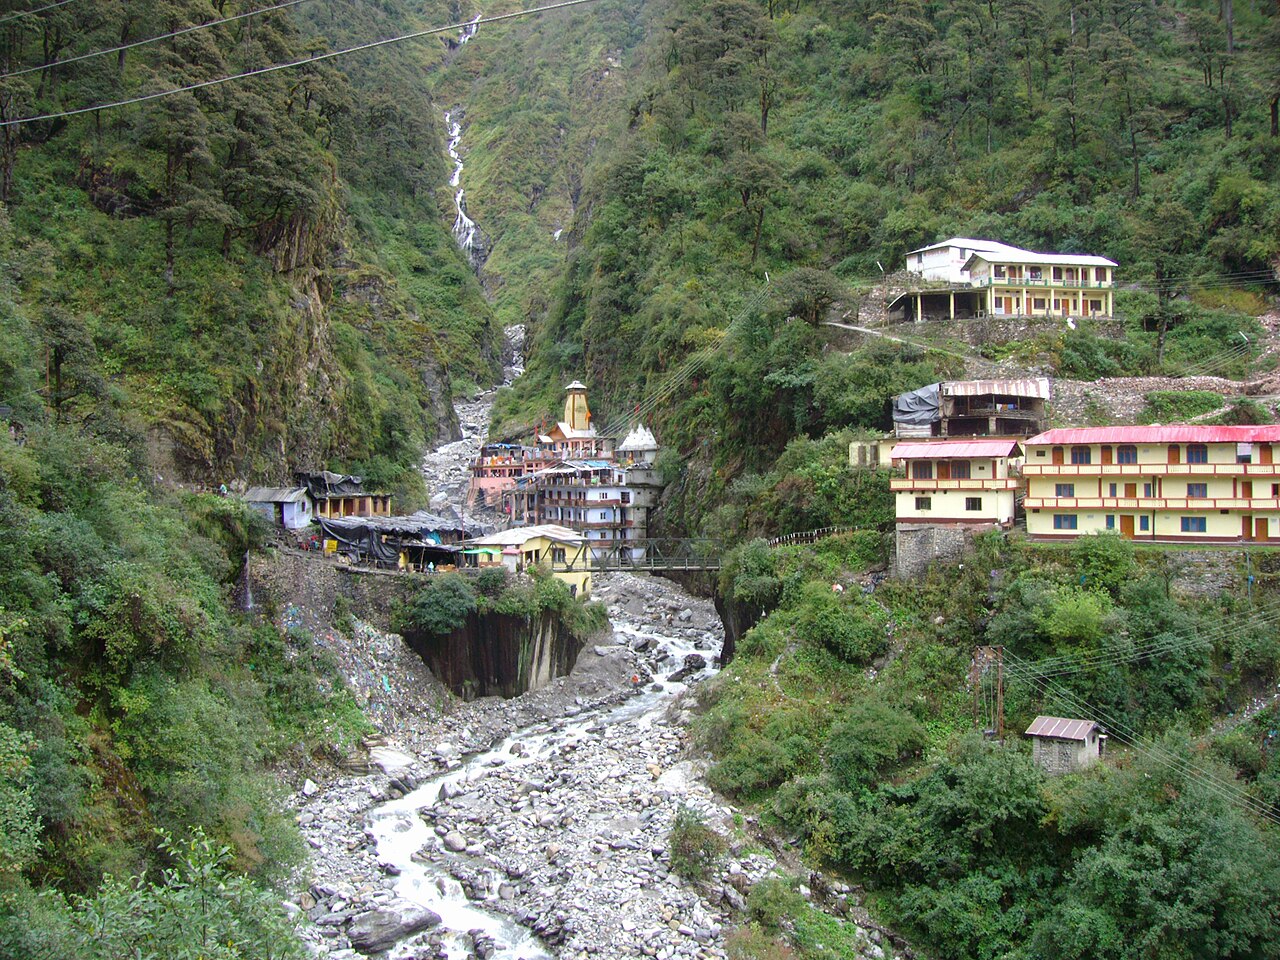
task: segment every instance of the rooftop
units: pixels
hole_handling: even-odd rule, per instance
[[[1102,266],[1117,267],[1116,262],[1104,257],[1094,255],[1078,254],[1043,253],[1012,248],[1011,250],[989,251],[985,254],[981,251],[976,252],[969,257],[964,266],[967,270],[976,258],[989,262],[1076,266]]]
[[[252,503],[297,503],[305,501],[307,496],[307,490],[303,487],[292,488],[255,486],[247,489],[242,499]]]
[[[1013,456],[1018,447],[1017,441],[1004,439],[990,439],[988,440],[943,440],[900,443],[894,446],[890,456],[892,460],[1006,457]]]
[[[949,239],[925,246],[908,252],[909,255],[952,246],[973,250],[1002,251],[1018,251],[1022,249],[1003,243],[989,240],[958,237],[954,237]]]
[[[521,546],[529,540],[540,537],[554,541],[578,544],[584,541],[582,535],[566,527],[553,524],[543,524],[531,526],[513,528],[468,541],[468,546],[506,546],[510,545]]]
[[[1085,741],[1092,730],[1098,726],[1094,721],[1078,719],[1069,719],[1042,715],[1037,717],[1026,731],[1026,735],[1047,737],[1070,740]]]
[[[1070,445],[1140,443],[1280,442],[1280,425],[1247,425],[1235,426],[1182,424],[1178,425],[1127,426],[1053,429],[1026,440],[1027,445]]]
[[[992,395],[1015,396],[1046,399],[1050,399],[1050,382],[1048,378],[1038,378],[970,380],[942,382],[939,386],[942,396],[979,396]]]

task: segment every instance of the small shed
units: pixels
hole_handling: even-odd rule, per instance
[[[313,514],[310,500],[306,487],[287,488],[265,487],[251,487],[244,493],[244,498],[250,508],[261,514],[277,525],[289,530],[300,529],[311,523]]]
[[[1033,759],[1049,776],[1077,772],[1095,764],[1101,757],[1106,736],[1094,721],[1046,716],[1038,716],[1025,733],[1033,739]]]

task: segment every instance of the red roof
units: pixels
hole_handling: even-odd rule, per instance
[[[943,440],[900,443],[894,446],[890,457],[894,460],[1005,457],[1011,456],[1018,446],[1016,441],[1004,439],[979,439],[977,440]]]
[[[1039,736],[1063,739],[1085,741],[1090,731],[1094,729],[1097,725],[1094,721],[1062,718],[1047,716],[1038,716],[1027,730],[1026,734],[1032,736]]]
[[[1025,441],[1029,445],[1042,445],[1146,443],[1276,442],[1280,442],[1280,425],[1252,425],[1234,426],[1185,424],[1161,426],[1129,426],[1053,429]]]

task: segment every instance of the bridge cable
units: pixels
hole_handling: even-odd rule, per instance
[[[138,104],[265,74],[291,69],[355,53],[438,34],[457,31],[469,25],[494,23],[597,2],[600,0],[561,0],[556,3],[455,24],[425,29],[322,53],[299,59],[271,65],[121,100],[68,110],[0,121],[0,128],[58,119]]]
[[[59,0],[59,2],[48,4],[44,6],[24,11],[18,11],[0,18],[0,24],[2,24],[25,17],[31,16],[67,5],[76,0]]]

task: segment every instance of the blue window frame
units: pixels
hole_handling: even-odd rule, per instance
[[[1055,497],[1075,497],[1074,483],[1059,483],[1055,485]]]
[[[1135,445],[1118,445],[1116,453],[1116,460],[1118,464],[1135,464],[1138,462],[1137,457],[1137,450]]]
[[[1106,529],[1111,530],[1115,529],[1115,519],[1114,515],[1106,515],[1105,520],[1105,525]]]
[[[1139,517],[1139,530],[1145,532],[1149,531],[1149,517],[1144,515]]]
[[[1207,498],[1207,483],[1187,483],[1187,498]]]
[[[1185,533],[1203,533],[1207,532],[1207,518],[1203,517],[1181,517],[1181,531]]]
[[[1071,463],[1074,465],[1087,465],[1091,464],[1091,448],[1088,446],[1073,446],[1071,449]]]
[[[1073,530],[1077,529],[1078,517],[1075,515],[1054,514],[1054,529],[1059,530]]]
[[[1208,463],[1208,458],[1207,445],[1203,444],[1188,444],[1186,448],[1186,462],[1190,464],[1201,464]]]

